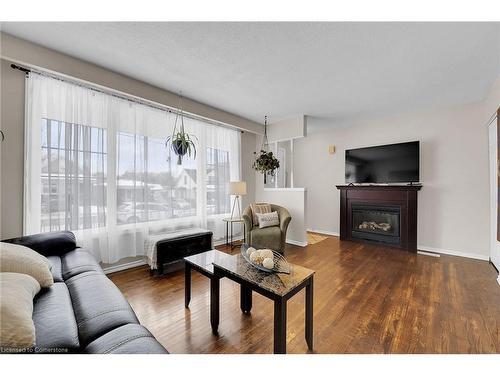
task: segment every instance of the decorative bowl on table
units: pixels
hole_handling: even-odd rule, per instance
[[[250,246],[244,243],[241,247],[241,252],[244,259],[254,267],[262,271],[270,273],[281,273],[290,274],[291,269],[290,265],[284,257],[279,253],[271,249],[257,249]]]

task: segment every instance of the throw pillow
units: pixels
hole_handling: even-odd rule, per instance
[[[259,225],[259,223],[258,218],[256,214],[259,213],[270,213],[271,211],[271,205],[266,203],[254,203],[250,205],[251,207],[253,224],[254,226]]]
[[[50,287],[53,283],[53,276],[50,269],[51,267],[48,259],[31,249],[25,246],[8,243],[0,242],[0,272],[12,272],[30,275],[36,280],[37,280],[41,287]]]
[[[35,327],[32,319],[33,309],[33,298],[40,290],[40,284],[32,277],[25,274],[4,272],[0,274],[0,314],[1,318],[0,333],[0,347],[11,348],[28,348],[34,346],[35,342]]]
[[[259,214],[261,213],[257,213],[259,228],[262,228],[274,226],[279,226],[280,223],[278,214],[275,210],[274,212]]]

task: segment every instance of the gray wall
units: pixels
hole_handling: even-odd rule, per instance
[[[8,35],[0,32],[1,44],[1,74],[0,78],[1,90],[0,106],[1,112],[1,127],[7,139],[0,145],[0,210],[0,239],[22,235],[23,229],[23,171],[24,149],[24,89],[25,81],[23,72],[10,68],[11,60],[37,66],[91,82],[166,105],[175,106],[178,100],[176,95],[147,84],[113,72],[100,67]],[[262,125],[186,98],[184,102],[184,110],[233,125],[244,130],[242,137],[242,178],[247,181],[248,194],[243,202],[255,201],[255,182],[254,173],[251,168],[253,152],[255,148],[255,135],[250,132],[262,132]]]
[[[178,107],[178,94],[170,92],[90,63],[15,37],[0,32],[0,57],[7,60],[35,66],[96,84],[169,106]],[[264,129],[262,125],[241,117],[187,98],[183,98],[183,110],[189,112],[238,127],[251,132],[262,133]]]
[[[24,74],[10,68],[10,63],[0,59],[1,64],[0,77],[1,94],[0,103],[1,121],[0,128],[4,131],[6,139],[0,145],[0,238],[4,239],[22,234],[22,228],[23,220],[22,216],[23,190],[24,130]]]
[[[256,135],[248,132],[244,132],[241,136],[241,169],[242,175],[241,179],[246,182],[247,188],[247,195],[242,197],[242,210],[251,203],[255,203],[255,181],[256,175],[254,170],[252,167],[254,160],[254,154],[256,142]]]

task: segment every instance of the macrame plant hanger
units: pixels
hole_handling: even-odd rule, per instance
[[[263,150],[267,152],[269,151],[269,147],[267,133],[267,116],[265,116],[264,127],[264,133],[263,140],[261,148],[261,150]],[[267,180],[267,172],[264,172],[264,185],[266,184]]]

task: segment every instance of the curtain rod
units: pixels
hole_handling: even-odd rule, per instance
[[[171,113],[177,113],[180,109],[151,101],[123,93],[119,93],[115,90],[110,88],[106,89],[98,87],[90,82],[59,75],[49,72],[21,66],[14,63],[10,65],[12,69],[18,70],[24,72],[28,77],[31,72],[37,74],[65,82],[71,83],[97,92],[113,96],[114,97],[131,102],[143,105],[159,110],[165,111]],[[182,111],[182,115],[185,117],[200,121],[208,122],[213,125],[224,127],[233,130],[237,130],[244,134],[244,131],[234,126],[201,116]]]

